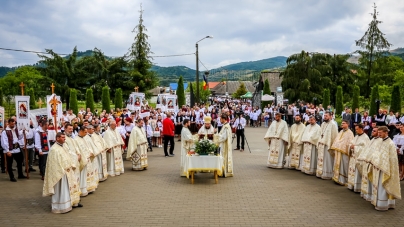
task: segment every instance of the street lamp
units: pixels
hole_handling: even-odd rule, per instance
[[[202,40],[197,41],[195,47],[196,45],[196,103],[199,103],[200,94],[199,91],[199,64],[198,47],[198,43],[203,40],[207,38],[213,38],[213,36],[207,36],[201,39]]]

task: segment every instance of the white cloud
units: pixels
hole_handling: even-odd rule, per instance
[[[207,67],[213,68],[236,62],[256,60],[277,56],[288,56],[303,50],[316,52],[343,53],[351,52],[357,49],[353,42],[363,35],[370,21],[373,3],[366,0],[331,0],[327,1],[313,0],[296,0],[292,1],[272,0],[229,0],[215,1],[179,0],[173,1],[149,0],[143,2],[143,15],[144,23],[148,30],[149,40],[155,55],[165,55],[189,53],[195,53],[195,42],[207,35],[213,35],[214,39],[201,41],[199,50],[200,58]],[[48,47],[59,53],[70,53],[75,45],[82,51],[96,47],[109,56],[119,56],[125,54],[133,41],[134,35],[131,31],[138,24],[139,16],[140,0],[96,0],[76,1],[70,0],[48,1],[12,1],[3,1],[0,11],[0,47],[33,50],[43,50]],[[404,7],[404,2],[391,0],[375,0],[380,13],[379,18],[383,23],[379,26],[394,47],[404,47],[401,17]],[[0,51],[0,65],[11,66],[36,62],[36,55]],[[154,62],[161,66],[184,65],[195,69],[195,55],[181,57],[163,58],[155,58]]]

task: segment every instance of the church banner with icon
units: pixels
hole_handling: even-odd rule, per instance
[[[30,100],[30,96],[15,96],[16,114],[17,128],[20,130],[29,129],[30,123],[29,113],[30,111],[29,106]]]
[[[132,92],[129,97],[128,103],[126,108],[131,111],[140,110],[143,105],[144,107],[145,103],[145,95],[144,93]]]
[[[60,120],[62,117],[63,112],[62,111],[62,103],[60,100],[60,96],[55,95],[57,94],[51,94],[53,95],[49,95],[46,97],[47,103],[46,101],[47,107],[47,115],[48,119],[52,119],[52,121],[54,125],[54,127],[59,126],[60,126]],[[54,118],[56,115],[57,122],[55,122]]]
[[[5,111],[4,107],[0,106],[0,127],[3,128],[4,128],[4,121],[5,115]]]
[[[165,111],[176,112],[178,109],[178,102],[177,95],[169,95],[159,94],[157,98],[157,102],[156,107],[162,109],[160,110]]]

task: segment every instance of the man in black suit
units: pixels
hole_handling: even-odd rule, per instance
[[[354,129],[356,125],[359,125],[357,124],[362,123],[361,120],[362,122],[362,117],[360,113],[359,114],[359,109],[357,108],[355,108],[355,113],[351,115],[351,128]]]
[[[300,105],[299,112],[301,116],[302,117],[305,112],[306,114],[306,106],[302,103],[304,102],[300,103]]]
[[[386,115],[384,114],[382,109],[379,109],[379,111],[375,118],[375,123],[376,121],[377,126],[384,126],[386,125],[385,121]]]
[[[343,120],[348,121],[349,124],[347,125],[351,126],[352,118],[350,111],[350,109],[347,109],[345,113],[343,114],[342,119]]]

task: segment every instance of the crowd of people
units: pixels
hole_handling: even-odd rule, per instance
[[[135,111],[115,109],[108,113],[81,109],[77,116],[70,110],[64,111],[59,123],[56,127],[47,118],[40,119],[36,128],[32,122],[30,128],[25,130],[17,130],[15,117],[10,118],[1,134],[1,148],[5,155],[1,157],[1,169],[3,173],[7,171],[12,182],[17,181],[12,171],[18,170],[18,179],[24,179],[23,163],[26,165],[26,170],[32,174],[37,171],[33,165],[38,160],[38,169],[44,183],[43,196],[52,196],[52,213],[65,213],[76,207],[81,207],[80,198],[94,192],[102,181],[124,173],[123,157],[132,162],[132,170],[146,170],[148,166],[148,153],[158,148],[162,148],[165,157],[174,157],[175,137],[181,144],[181,176],[185,176],[184,163],[185,157],[194,146],[195,139],[194,135],[216,141],[224,161],[224,177],[230,177],[234,175],[232,156],[232,139],[237,137],[235,150],[244,151],[245,127],[261,127],[261,121],[268,129],[265,138],[269,146],[268,167],[296,169],[323,179],[330,179],[356,192],[369,201],[379,210],[394,208],[395,199],[401,199],[400,180],[404,180],[404,128],[401,123],[404,119],[394,114],[387,115],[383,110],[371,118],[366,112],[362,115],[356,109],[353,115],[348,107],[343,111],[340,131],[331,107],[324,108],[313,104],[268,105],[262,108],[252,106],[251,101],[212,99],[209,105],[202,104],[192,107],[184,105],[176,111],[166,111],[146,105]],[[16,161],[17,169],[13,169],[13,161]]]

